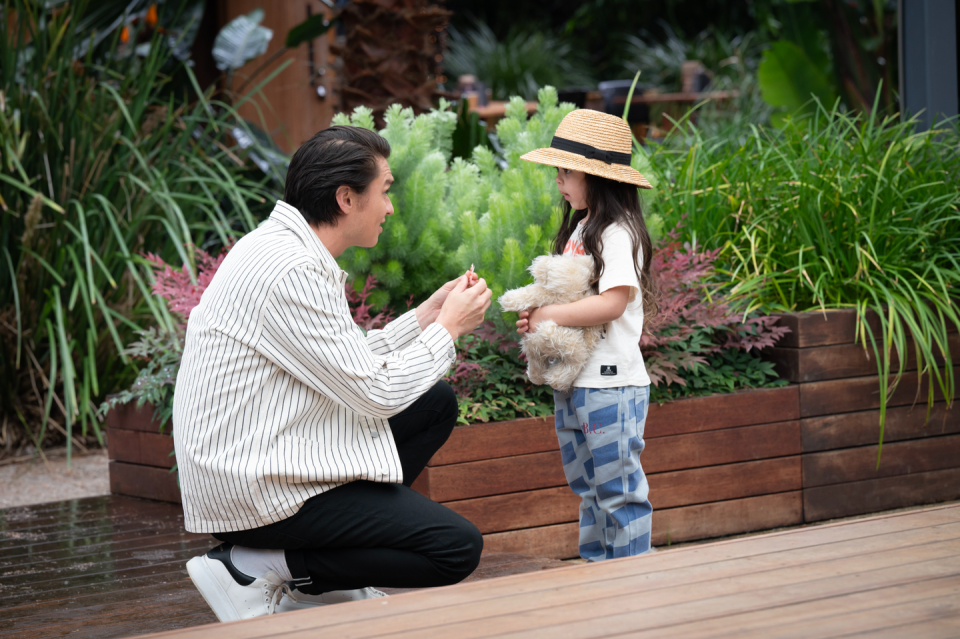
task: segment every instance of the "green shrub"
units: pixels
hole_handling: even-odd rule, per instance
[[[662,184],[672,185],[660,191],[656,209],[670,222],[685,216],[685,240],[724,249],[718,263],[735,285],[733,293],[751,300],[750,309],[768,313],[836,308],[857,308],[859,316],[857,339],[876,360],[881,378],[881,425],[884,419],[886,399],[904,372],[908,351],[915,348],[918,367],[931,382],[927,399],[932,402],[935,384],[948,397],[953,397],[954,381],[946,331],[960,322],[953,299],[960,284],[960,163],[957,149],[960,138],[954,125],[916,133],[915,122],[829,110],[820,105],[816,114],[786,120],[782,130],[754,126],[729,131],[721,138],[705,138],[697,128],[687,124],[655,151],[651,159]],[[866,321],[866,311],[872,309],[883,319],[880,333],[875,335]],[[899,366],[891,368],[893,353],[899,353]],[[934,362],[939,356],[946,358],[943,367]]]
[[[449,256],[459,243],[458,226],[455,222],[464,205],[472,200],[460,190],[465,163],[458,159],[451,168],[452,133],[456,125],[456,115],[443,100],[439,109],[415,117],[411,108],[404,109],[394,103],[384,114],[385,126],[381,133],[391,144],[390,167],[396,182],[390,191],[395,213],[386,222],[376,247],[348,249],[339,260],[343,268],[350,273],[358,289],[371,274],[378,280],[378,289],[370,296],[370,304],[378,308],[388,305],[401,307],[411,296],[418,301],[455,276]],[[375,130],[371,109],[359,106],[351,116],[336,114],[333,124],[358,126]]]
[[[174,57],[174,42],[158,33],[132,51],[122,49],[118,30],[98,44],[88,47],[90,32],[83,30],[86,3],[72,2],[50,11],[44,3],[6,3],[6,35],[0,42],[0,179],[3,183],[0,218],[0,340],[0,418],[20,426],[37,449],[47,440],[83,445],[83,436],[101,437],[97,398],[126,386],[138,372],[135,364],[121,351],[133,332],[148,324],[172,332],[172,321],[164,305],[152,296],[137,254],[150,250],[181,261],[194,276],[194,246],[226,243],[256,225],[256,207],[275,196],[260,173],[245,161],[246,155],[225,134],[240,125],[231,107],[201,95],[190,69]],[[184,102],[181,96],[196,91],[194,102]]]

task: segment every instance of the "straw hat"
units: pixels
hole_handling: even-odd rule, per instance
[[[650,189],[651,185],[641,174],[630,166],[632,143],[631,131],[627,123],[620,117],[588,109],[578,109],[568,114],[560,123],[549,148],[536,149],[520,157],[525,160],[551,166],[575,170],[618,181],[633,184],[641,188]]]

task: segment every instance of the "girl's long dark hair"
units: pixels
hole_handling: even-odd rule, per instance
[[[645,320],[654,317],[659,311],[659,289],[649,274],[652,257],[652,244],[645,222],[636,186],[585,173],[587,210],[573,210],[568,200],[563,202],[563,220],[554,244],[554,252],[561,255],[569,239],[578,224],[591,212],[590,218],[583,230],[582,239],[585,252],[593,257],[595,267],[592,287],[597,291],[600,277],[604,270],[602,233],[610,224],[619,223],[628,231],[632,241],[634,269],[639,281]],[[637,262],[638,247],[642,254],[642,265]]]

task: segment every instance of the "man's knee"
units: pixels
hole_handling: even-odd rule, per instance
[[[447,382],[440,380],[428,391],[435,406],[437,411],[444,417],[455,417],[458,413],[458,399],[454,390]]]
[[[449,579],[449,584],[458,583],[474,572],[479,564],[483,546],[483,538],[476,526],[464,518],[458,527],[453,531],[454,541],[448,553],[440,561],[443,565],[443,571]]]

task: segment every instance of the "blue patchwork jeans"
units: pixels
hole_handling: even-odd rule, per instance
[[[648,485],[640,463],[640,455],[644,447],[643,434],[649,396],[649,386],[600,389],[572,388],[568,394],[555,391],[556,427],[565,475],[572,490],[581,496],[579,552],[582,558],[592,561],[642,554],[650,550],[652,507],[648,500]]]

